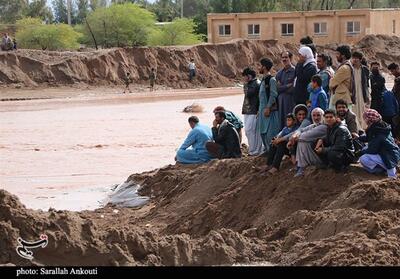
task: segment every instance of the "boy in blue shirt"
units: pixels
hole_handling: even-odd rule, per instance
[[[309,114],[316,108],[320,108],[324,111],[328,109],[328,100],[327,95],[323,88],[322,87],[322,80],[320,76],[318,75],[314,75],[311,79],[311,84],[310,82],[311,87],[309,100],[307,101],[307,105],[309,109]]]

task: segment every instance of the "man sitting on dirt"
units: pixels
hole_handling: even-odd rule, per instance
[[[400,149],[395,143],[391,133],[391,126],[382,120],[382,116],[375,110],[371,109],[367,109],[363,115],[364,119],[368,126],[366,130],[366,135],[360,137],[361,140],[369,144],[361,152],[360,162],[364,169],[370,173],[381,173],[386,172],[389,178],[397,179],[396,168],[400,160]]]
[[[324,120],[325,118],[325,123],[328,127],[327,136],[323,139],[319,139],[315,148],[315,152],[320,155],[321,159],[326,166],[334,168],[338,172],[347,171],[349,165],[354,159],[354,147],[351,134],[346,125],[336,119],[336,111],[328,109],[325,112]]]
[[[243,123],[239,116],[234,113],[234,112],[227,110],[222,106],[217,106],[213,111],[214,115],[217,111],[221,111],[224,112],[227,120],[233,125],[237,132],[239,136],[240,144],[242,140],[242,133]]]
[[[207,142],[206,147],[209,153],[216,158],[222,159],[233,158],[240,158],[242,155],[239,140],[239,136],[236,130],[233,125],[226,119],[226,115],[224,111],[216,111],[215,114],[215,119],[213,123],[212,131],[214,142]]]
[[[199,118],[195,116],[191,116],[188,120],[189,124],[192,129],[186,139],[182,145],[179,149],[175,158],[175,162],[176,161],[183,164],[195,164],[206,163],[212,159],[205,146],[207,142],[213,140],[211,129],[207,126],[199,123]]]
[[[2,38],[1,44],[0,47],[1,45],[1,50],[6,51],[12,50],[14,45],[13,44],[12,40],[8,35],[8,33],[4,33],[3,37]]]
[[[353,138],[358,138],[359,136],[359,131],[357,123],[356,116],[353,112],[348,109],[348,105],[346,101],[345,101],[341,99],[336,102],[335,106],[337,114],[341,121],[344,121],[352,135]]]

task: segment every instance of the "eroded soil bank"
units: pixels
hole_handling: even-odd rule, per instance
[[[34,263],[42,265],[225,265],[269,262],[279,265],[400,265],[400,181],[366,174],[359,166],[353,166],[348,174],[337,175],[333,171],[309,169],[304,178],[294,179],[286,161],[279,176],[266,178],[261,176],[255,167],[264,163],[261,158],[245,158],[238,160],[214,161],[202,166],[169,166],[150,172],[132,175],[129,179],[142,186],[141,194],[151,196],[151,202],[140,209],[116,209],[108,207],[94,211],[74,212],[52,210],[48,212],[27,210],[14,195],[0,190],[0,263],[31,264],[18,256],[15,251],[18,236],[28,240],[37,240],[42,233],[48,234],[49,242],[47,248],[34,250]]]

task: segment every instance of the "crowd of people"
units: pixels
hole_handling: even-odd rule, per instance
[[[237,115],[221,106],[214,109],[215,119],[211,128],[201,123],[196,116],[189,117],[189,124],[192,129],[184,143],[178,151],[175,160],[184,164],[195,164],[204,163],[214,159],[237,158],[242,157],[241,144],[243,126],[248,142],[248,156],[264,156],[267,164],[260,170],[263,175],[273,175],[279,171],[283,159],[287,157],[292,163],[295,177],[303,176],[305,169],[309,166],[320,168],[332,168],[339,172],[346,172],[351,164],[359,163],[369,173],[386,173],[389,178],[397,178],[397,169],[400,159],[400,66],[395,63],[389,64],[388,69],[394,77],[394,86],[392,90],[387,90],[380,63],[375,61],[368,62],[360,51],[352,51],[349,45],[342,45],[336,48],[336,57],[339,64],[334,71],[331,57],[325,53],[318,53],[310,36],[300,40],[297,65],[293,65],[293,54],[287,50],[281,53],[282,69],[278,70],[276,76],[272,76],[273,62],[268,58],[261,59],[259,69],[262,78],[258,80],[256,70],[250,67],[243,70],[242,74],[244,82],[244,100],[242,110],[244,124]]]

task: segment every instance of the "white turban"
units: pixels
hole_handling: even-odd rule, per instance
[[[299,49],[299,54],[305,57],[306,59],[306,60],[303,65],[303,67],[312,62],[316,62],[315,61],[314,55],[310,47],[306,46],[304,46]]]
[[[314,112],[318,112],[321,116],[324,116],[324,112],[321,108],[317,107],[318,108],[313,109],[311,113],[311,118]],[[321,124],[322,122],[322,118],[321,121],[320,123],[317,123],[313,120],[315,119],[312,119],[314,124]]]

